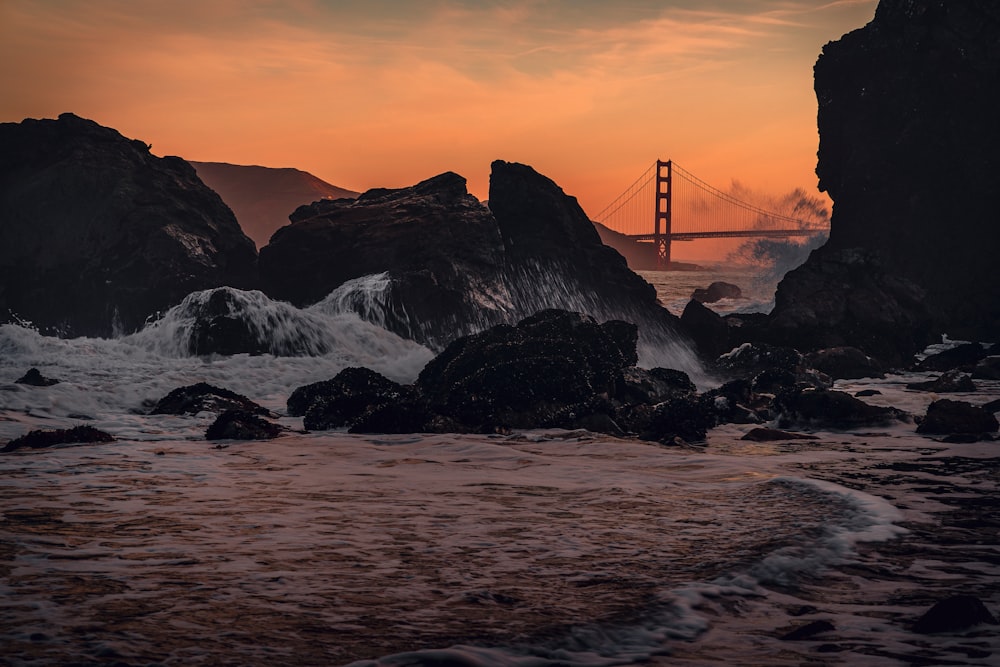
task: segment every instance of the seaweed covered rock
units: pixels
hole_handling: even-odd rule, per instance
[[[634,326],[600,325],[587,315],[548,309],[528,318],[513,326],[501,325],[478,334],[456,340],[426,366],[415,384],[436,410],[473,429],[489,431],[499,427],[529,428],[548,422],[559,409],[583,404],[597,394],[616,397],[624,385],[624,369],[632,365],[635,355]]]
[[[343,370],[332,379],[297,388],[288,401],[289,414],[304,414],[304,427],[310,430],[326,430],[353,426],[368,412],[407,402],[416,398],[413,387],[405,387],[367,368],[352,367]],[[421,427],[413,431],[422,431]]]
[[[974,434],[995,433],[1000,429],[1000,425],[993,413],[983,407],[975,406],[967,402],[947,399],[941,399],[933,402],[928,406],[927,412],[916,429],[918,433],[925,434],[945,435],[950,434]]]
[[[285,431],[281,426],[267,421],[253,412],[240,409],[227,409],[219,415],[208,428],[205,436],[207,440],[267,440],[276,438]]]
[[[193,415],[202,412],[212,412],[219,413],[232,409],[236,409],[260,415],[266,415],[270,412],[245,396],[224,388],[216,387],[204,382],[194,384],[174,389],[156,403],[149,414]]]
[[[49,447],[60,444],[83,443],[101,443],[114,441],[114,436],[90,426],[82,425],[68,429],[46,430],[33,430],[25,435],[10,441],[2,448],[0,452],[9,452],[25,448],[37,449]]]

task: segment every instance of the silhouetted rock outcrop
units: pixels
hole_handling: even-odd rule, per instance
[[[801,268],[788,274],[779,287],[772,319],[784,341],[801,348],[853,345],[891,364],[903,363],[941,331],[972,340],[995,340],[1000,334],[1000,284],[995,275],[1000,242],[996,195],[1000,188],[1000,130],[995,111],[1000,105],[1000,5],[989,0],[881,0],[873,22],[825,46],[815,68],[820,144],[817,171],[821,187],[834,201],[830,239]]]
[[[39,387],[46,387],[58,384],[60,380],[43,376],[37,368],[31,368],[21,377],[14,382],[16,383]]]
[[[935,604],[917,620],[913,627],[914,632],[926,634],[961,631],[980,624],[997,625],[998,621],[980,599],[972,595],[955,595],[939,601]]]
[[[982,407],[972,405],[966,402],[947,399],[942,399],[932,402],[928,407],[927,412],[916,429],[918,433],[933,435],[960,434],[974,434],[995,433],[1000,428],[1000,424],[992,412]]]
[[[566,195],[554,182],[524,165],[497,161],[492,164],[489,207],[468,194],[463,177],[447,172],[408,188],[370,190],[354,200],[318,201],[298,209],[290,216],[291,224],[277,231],[259,255],[262,276],[270,295],[302,306],[323,300],[326,311],[350,310],[401,335],[440,349],[456,338],[502,323],[512,324],[546,307],[585,312],[602,321],[616,319],[638,323],[644,335],[674,338],[677,319],[657,303],[655,289],[629,269],[620,254],[605,245],[574,198]]]
[[[706,288],[696,288],[692,294],[691,298],[702,303],[713,303],[725,298],[739,298],[743,295],[740,287],[734,284],[722,281],[714,281]]]
[[[9,452],[26,448],[36,449],[49,447],[61,444],[82,443],[102,443],[114,441],[114,437],[105,432],[90,426],[82,425],[67,429],[45,430],[33,430],[25,435],[10,441],[2,448],[0,452]]]
[[[256,251],[218,195],[203,184],[192,167],[179,157],[154,157],[145,143],[127,139],[114,130],[67,113],[55,120],[30,120],[0,124],[0,321],[28,320],[48,334],[105,336],[138,329],[148,317],[173,305],[192,291],[223,285],[248,288],[256,282]]]
[[[228,410],[235,409],[256,414],[269,414],[267,410],[245,396],[224,388],[219,388],[204,382],[194,384],[174,389],[156,403],[149,414],[168,414],[175,415],[188,414],[192,415],[201,412],[213,412],[220,413]]]

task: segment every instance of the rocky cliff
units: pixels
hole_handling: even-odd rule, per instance
[[[1000,47],[1000,5],[992,0],[882,0],[871,23],[825,46],[814,68],[820,140],[817,175],[834,202],[830,241],[780,284],[772,321],[787,339],[805,348],[835,342],[861,346],[879,354],[894,349],[904,358],[940,333],[982,340],[1000,339],[1000,282],[996,268],[1000,251],[1000,211],[995,200],[1000,189]]]
[[[464,178],[452,173],[441,174],[409,188],[369,190],[355,200],[321,201],[297,209],[290,218],[291,224],[277,231],[260,253],[260,271],[268,293],[302,306],[322,301],[325,308],[352,310],[402,335],[439,349],[455,338],[501,323],[512,323],[547,307],[587,312],[600,320],[623,319],[639,324],[646,335],[672,335],[676,319],[657,304],[655,290],[630,270],[619,253],[603,245],[593,226],[574,198],[566,195],[554,182],[524,165],[499,161],[492,164],[489,207],[468,194]]]
[[[253,242],[243,234],[233,214],[216,193],[203,184],[192,167],[179,157],[155,157],[144,142],[127,139],[114,130],[68,113],[55,120],[31,120],[0,124],[0,321],[29,320],[43,331],[68,336],[84,335],[103,336],[139,329],[148,316],[175,304],[191,291],[224,285],[250,289],[256,283],[256,255]]]

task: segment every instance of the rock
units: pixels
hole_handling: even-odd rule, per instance
[[[500,275],[503,262],[503,242],[491,211],[467,192],[465,179],[449,171],[408,188],[371,190],[354,199],[321,200],[299,208],[290,216],[291,224],[277,230],[260,252],[260,270],[268,295],[301,306],[317,303],[349,281],[353,281],[339,297],[340,306],[403,336],[440,349],[451,337],[447,324],[461,332],[502,322],[507,299]],[[375,283],[364,278],[381,276]]]
[[[972,378],[976,379],[995,380],[1000,380],[1000,356],[989,356],[979,361],[972,370]]]
[[[412,391],[367,368],[350,367],[343,370],[330,380],[312,384],[296,389],[288,400],[289,415],[304,414],[304,426],[310,430],[324,430],[354,426],[357,421],[371,410],[410,401]]]
[[[726,383],[717,388],[705,392],[700,398],[703,405],[710,408],[715,417],[715,425],[728,423],[755,424],[771,419],[771,397],[755,394],[751,389],[750,381],[743,379],[738,379]]]
[[[645,369],[632,366],[623,369],[624,381],[624,390],[620,396],[622,401],[632,403],[656,404],[674,396],[683,395],[693,395],[696,391],[696,387],[687,374],[682,371],[661,368]]]
[[[725,298],[738,298],[742,297],[742,292],[739,286],[723,281],[715,281],[710,284],[708,288],[696,288],[690,297],[694,300],[703,303],[713,303]]]
[[[780,414],[778,422],[779,428],[787,428],[794,424],[799,424],[815,429],[852,429],[856,428],[888,425],[901,420],[906,416],[897,409],[870,405],[842,391],[806,389],[785,393],[776,398],[776,408]]]
[[[817,436],[767,428],[758,427],[751,430],[741,437],[741,440],[757,442],[766,442],[790,440],[820,440]]]
[[[982,408],[988,412],[992,414],[993,413],[1000,412],[1000,399],[996,399],[983,405]]]
[[[761,343],[745,343],[740,346],[721,356],[716,360],[715,365],[721,372],[737,377],[752,377],[765,370],[777,369],[792,372],[800,371],[803,361],[802,355],[792,348]]]
[[[982,624],[997,625],[998,621],[979,598],[971,595],[957,595],[938,601],[913,625],[913,631],[922,634],[961,631]]]
[[[729,326],[724,318],[692,298],[685,307],[680,319],[681,328],[694,342],[699,355],[705,360],[713,360],[732,349],[729,338]]]
[[[943,374],[938,378],[931,381],[908,383],[905,388],[912,390],[925,391],[941,393],[958,393],[973,392],[978,389],[971,379],[970,375],[957,370],[952,370]]]
[[[874,389],[866,389],[855,392],[854,396],[859,398],[864,397],[868,397],[877,395],[881,395],[881,391]]]
[[[375,434],[420,433],[435,431],[434,416],[424,401],[416,400],[403,400],[399,402],[377,403],[367,409],[351,423],[348,433]]]
[[[779,638],[782,641],[795,641],[808,640],[818,634],[835,630],[835,626],[829,620],[817,620],[798,627],[786,633]]]
[[[234,216],[218,195],[202,183],[192,166],[178,157],[154,157],[143,142],[127,139],[114,130],[68,113],[55,120],[30,120],[0,124],[0,254],[0,316],[5,321],[30,320],[45,334],[104,336],[135,331],[151,316],[180,302],[189,292],[225,285],[248,289],[256,285],[256,254],[253,242],[242,233]]]
[[[867,355],[860,349],[852,347],[835,347],[822,349],[812,353],[805,355],[805,361],[809,366],[822,372],[834,380],[839,379],[857,379],[862,378],[885,377],[881,364]]]
[[[920,371],[946,371],[959,368],[967,370],[986,357],[988,352],[980,343],[965,343],[928,356],[914,365],[914,369]]]
[[[511,325],[541,310],[552,308],[585,312],[600,321],[619,320],[636,323],[649,340],[676,339],[677,318],[657,304],[655,288],[629,270],[621,255],[601,243],[599,235],[574,198],[566,195],[554,182],[524,165],[497,161],[492,164],[489,207],[467,193],[464,177],[447,172],[407,188],[371,190],[353,200],[319,201],[294,211],[289,225],[278,230],[260,253],[260,267],[268,295],[302,306],[322,301],[325,310],[351,311],[398,334],[439,350],[455,339],[502,323]]]
[[[814,68],[820,142],[817,171],[820,188],[834,200],[829,243],[811,256],[797,276],[787,275],[777,293],[774,319],[789,318],[794,309],[815,338],[826,338],[822,345],[853,345],[892,365],[907,361],[926,331],[968,340],[996,340],[1000,330],[1000,282],[995,279],[1000,226],[982,224],[996,218],[995,195],[1000,189],[996,157],[1000,152],[1000,136],[994,110],[1000,106],[1000,52],[996,49],[1000,4],[984,1],[882,0],[870,24],[826,45]],[[821,274],[850,248],[877,254],[884,270],[881,276],[868,271],[831,272],[828,278],[808,281],[815,287],[803,289],[804,276]],[[893,298],[881,310],[849,306],[853,292],[876,287]],[[908,281],[923,290],[919,302],[887,289],[890,278]]]
[[[281,426],[264,420],[252,412],[240,409],[227,409],[219,415],[216,419],[208,428],[204,437],[208,440],[264,440],[276,438],[285,431]]]
[[[31,368],[20,378],[14,381],[16,383],[39,387],[45,387],[54,385],[59,383],[61,380],[44,377],[37,368]]]
[[[947,399],[940,399],[931,403],[928,407],[926,415],[920,422],[916,430],[920,434],[992,433],[997,432],[1000,427],[996,418],[993,413],[985,409],[966,402]]]
[[[90,426],[83,425],[68,429],[48,430],[33,430],[25,435],[10,441],[2,448],[0,452],[9,452],[24,448],[36,449],[49,447],[60,444],[79,443],[101,443],[114,441],[114,437],[107,433]]]
[[[493,432],[499,425],[514,428],[533,428],[550,422],[561,409],[583,404],[599,394],[614,398],[625,391],[624,370],[634,358],[634,349],[621,349],[625,342],[620,324],[600,325],[592,318],[582,314],[547,309],[513,326],[501,325],[478,334],[461,338],[453,342],[421,371],[415,387],[427,397],[435,411],[465,425],[467,429]]]
[[[906,366],[915,354],[932,342],[932,317],[926,303],[926,292],[914,282],[891,272],[878,252],[865,249],[834,249],[829,243],[812,253],[805,264],[787,273],[778,286],[769,325],[763,333],[764,339],[775,344],[791,346],[801,350],[814,350],[836,347],[853,347],[896,368]]]
[[[200,412],[209,412],[220,413],[228,410],[235,409],[244,411],[259,415],[269,415],[269,411],[244,396],[226,389],[213,386],[203,382],[174,389],[156,403],[150,414],[194,415]]]
[[[715,425],[715,416],[711,409],[695,397],[678,396],[664,401],[655,407],[645,431],[640,434],[640,438],[659,442],[663,444],[678,444],[678,438],[685,443],[704,442],[707,436],[707,430]]]

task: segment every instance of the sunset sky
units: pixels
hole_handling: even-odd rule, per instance
[[[724,188],[736,178],[749,188],[780,194],[798,186],[815,192],[816,109],[811,70],[823,44],[870,21],[876,0],[520,0],[516,1],[302,0],[0,0],[0,121],[51,117],[68,110],[152,144],[155,155],[175,154],[193,160],[300,167],[336,185],[357,190],[405,186],[449,169],[465,176],[474,195],[487,197],[489,163],[495,159],[524,162],[553,179],[594,215],[658,158],[672,159],[707,181]]]

